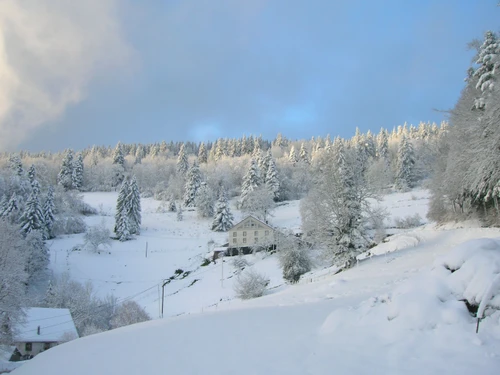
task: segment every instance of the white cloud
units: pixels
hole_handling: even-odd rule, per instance
[[[0,5],[0,150],[12,149],[29,136],[30,131],[60,116],[69,105],[79,102],[84,98],[87,85],[96,73],[109,69],[120,69],[128,66],[132,54],[122,35],[117,13],[118,0],[1,0]]]

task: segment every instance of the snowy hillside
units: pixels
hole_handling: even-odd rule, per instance
[[[478,303],[500,269],[500,243],[485,238],[500,238],[500,230],[472,227],[437,227],[431,224],[408,230],[392,230],[395,234],[364,256],[353,269],[335,275],[335,269],[316,269],[303,277],[300,283],[292,286],[284,284],[276,257],[262,254],[244,256],[254,267],[271,279],[266,296],[244,302],[236,298],[232,286],[236,269],[229,258],[202,267],[202,255],[208,251],[210,239],[219,244],[226,242],[225,234],[211,233],[208,221],[196,219],[196,212],[185,212],[184,221],[177,222],[174,214],[157,214],[155,200],[144,199],[143,233],[135,240],[123,243],[114,241],[110,251],[97,254],[67,250],[83,241],[80,236],[54,240],[51,245],[51,267],[55,275],[69,270],[72,277],[80,281],[92,280],[101,296],[111,292],[121,300],[132,299],[144,306],[153,317],[159,316],[159,284],[180,269],[185,272],[165,286],[165,318],[79,339],[43,353],[16,370],[14,374],[152,374],[169,372],[183,374],[329,374],[333,371],[338,374],[465,374],[476,371],[482,374],[497,374],[500,361],[500,312],[496,311],[481,322],[479,334],[475,334],[476,324],[461,299],[475,299]],[[424,190],[388,195],[382,203],[392,214],[386,225],[394,227],[394,219],[419,213],[425,219],[428,195]],[[88,218],[90,225],[105,220],[109,229],[114,224],[113,211],[116,193],[88,193],[84,200],[100,209],[100,216]],[[293,201],[279,207],[270,221],[278,228],[300,229],[299,201]],[[483,238],[463,245],[466,241]],[[147,241],[148,256],[144,255]]]

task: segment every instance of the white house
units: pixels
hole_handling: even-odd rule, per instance
[[[26,311],[26,318],[25,323],[17,327],[18,332],[15,337],[15,345],[18,352],[19,359],[29,359],[42,352],[61,343],[75,339],[79,337],[71,314],[68,309],[52,308],[28,308]]]
[[[275,229],[268,224],[252,216],[248,216],[232,227],[228,232],[228,245],[229,249],[251,248],[257,246],[264,246],[269,247],[275,245]],[[230,255],[233,255],[230,249]]]

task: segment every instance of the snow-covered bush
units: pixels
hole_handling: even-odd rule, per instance
[[[134,301],[126,301],[117,307],[116,311],[111,320],[111,325],[112,329],[146,321],[151,320],[151,318],[144,309],[140,306]]]
[[[299,281],[301,275],[311,270],[311,259],[307,249],[300,247],[295,238],[288,236],[284,236],[280,239],[277,251],[278,257],[283,273],[283,278],[289,282],[294,283]]]
[[[111,241],[111,233],[109,229],[105,227],[104,220],[99,225],[91,226],[87,231],[84,236],[84,247],[88,250],[92,252],[99,252],[99,246],[103,245],[105,247],[110,247]]]
[[[54,236],[65,234],[73,234],[84,233],[86,230],[86,225],[82,218],[78,216],[58,216],[53,224],[52,232]]]
[[[237,256],[239,257],[234,257],[231,263],[233,267],[241,271],[242,270],[251,265],[251,264],[248,260],[241,256]]]
[[[410,215],[403,218],[398,217],[394,219],[394,223],[396,228],[407,229],[414,228],[419,226],[422,225],[422,220],[421,216],[417,213],[413,214],[415,215]]]
[[[260,297],[264,294],[266,288],[269,283],[269,279],[263,275],[252,269],[249,269],[241,273],[240,273],[234,285],[234,289],[238,297],[242,299],[248,299]]]

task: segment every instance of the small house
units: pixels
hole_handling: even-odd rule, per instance
[[[71,314],[68,309],[52,308],[28,308],[26,311],[26,318],[24,324],[18,326],[15,341],[16,350],[11,360],[22,360],[29,359],[44,351],[49,349],[59,344],[79,337]]]
[[[274,228],[269,225],[269,224],[258,219],[253,216],[249,215],[240,222],[234,225],[228,232],[229,239],[228,251],[228,255],[234,255],[242,253],[247,254],[251,252],[256,248],[260,247],[267,248],[271,248],[275,246],[276,238],[276,233]]]

